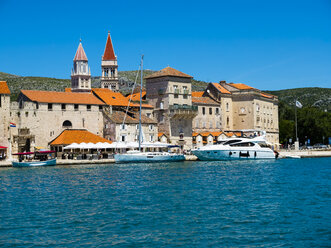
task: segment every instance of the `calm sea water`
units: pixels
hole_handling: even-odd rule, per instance
[[[145,165],[141,164],[119,165],[88,165],[17,169],[13,168],[0,169],[0,247],[108,247],[112,245],[120,247],[299,247],[331,247],[331,158],[319,158],[317,159],[279,160],[275,161],[201,162],[166,163]]]

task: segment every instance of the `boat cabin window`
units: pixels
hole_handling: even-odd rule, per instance
[[[225,142],[224,145],[228,145],[234,143],[240,142],[243,140],[237,139],[233,139],[235,140],[230,140]]]
[[[229,145],[232,147],[250,147],[254,146],[254,143],[250,142],[241,142],[243,143],[237,143]]]

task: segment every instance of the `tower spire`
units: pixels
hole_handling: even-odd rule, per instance
[[[71,79],[72,91],[81,92],[90,92],[91,88],[91,76],[90,69],[88,65],[88,60],[84,50],[80,38],[80,42],[73,61],[73,67],[71,75]]]
[[[102,57],[101,66],[102,70],[101,85],[102,88],[109,88],[113,90],[114,91],[118,91],[119,89],[118,71],[117,58],[115,55],[112,42],[110,35],[110,31],[108,31],[107,41],[106,44],[103,56]]]
[[[102,56],[102,60],[116,60],[116,58],[113,47],[112,42],[110,35],[110,31],[108,31],[108,35],[106,44],[104,52],[104,55]]]
[[[87,57],[83,48],[81,41],[81,40],[80,38],[80,42],[74,58],[74,61],[88,61]]]

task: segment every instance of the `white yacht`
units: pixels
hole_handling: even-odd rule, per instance
[[[122,154],[115,154],[114,157],[116,163],[126,163],[133,162],[131,163],[140,162],[167,162],[184,161],[186,157],[182,154],[178,154],[169,152],[147,152],[141,151],[144,149],[144,145],[142,141],[142,137],[141,118],[142,95],[142,91],[143,85],[142,86],[143,78],[143,57],[142,55],[141,62],[141,71],[140,94],[140,100],[139,123],[139,131],[138,150],[130,151],[126,153]],[[157,147],[155,143],[154,147]]]
[[[149,152],[129,151],[128,153],[124,154],[118,154],[114,155],[115,161],[117,163],[139,162],[170,162],[183,161],[185,160],[185,156],[181,154],[172,153],[168,152]]]
[[[278,153],[269,148],[265,141],[261,136],[256,138],[234,138],[221,141],[220,144],[209,145],[192,150],[192,153],[196,156],[201,160],[208,160],[212,161],[219,160],[229,160],[252,159],[274,159],[278,157]]]

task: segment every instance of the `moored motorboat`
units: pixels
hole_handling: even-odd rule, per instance
[[[49,158],[48,156],[51,154],[55,153],[55,151],[38,151],[34,152],[28,152],[16,153],[12,155],[18,155],[19,157],[19,161],[12,161],[12,166],[15,167],[28,167],[47,166],[52,166],[56,165],[56,158]]]
[[[278,157],[278,153],[274,151],[267,146],[265,140],[263,143],[263,139],[259,138],[258,139],[242,138],[235,138],[231,139],[225,140],[220,144],[206,146],[202,147],[192,150],[192,153],[196,156],[201,160],[207,160],[211,161],[220,160],[227,160],[250,159],[274,159]]]

